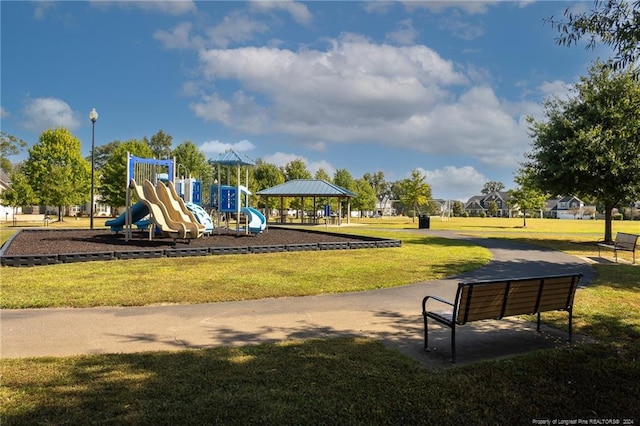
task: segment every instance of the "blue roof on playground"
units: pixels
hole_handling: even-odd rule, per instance
[[[357,195],[351,191],[323,180],[305,179],[295,179],[279,185],[256,192],[256,195],[267,196],[288,196],[292,197],[311,196],[346,197],[354,197]]]
[[[246,165],[255,166],[256,164],[255,162],[246,156],[239,154],[233,150],[228,150],[220,154],[219,154],[217,158],[210,161],[215,164],[230,165]]]

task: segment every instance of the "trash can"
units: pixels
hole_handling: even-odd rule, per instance
[[[426,215],[419,215],[419,229],[429,229],[430,227],[430,216]]]

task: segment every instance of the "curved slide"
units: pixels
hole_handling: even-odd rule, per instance
[[[132,218],[132,223],[136,225],[140,229],[146,229],[149,225],[150,222],[146,220],[142,220],[149,214],[149,208],[142,202],[140,201],[133,205],[131,210]],[[122,231],[126,223],[126,211],[116,218],[105,221],[105,225],[110,227],[110,230],[114,232],[118,232]]]
[[[182,223],[187,229],[191,238],[197,238],[201,237],[204,231],[204,226],[200,225],[195,218],[184,206],[184,202],[178,197],[179,201],[174,198],[169,188],[161,182],[158,182],[155,188],[156,194],[159,202],[165,205],[167,212],[172,220],[178,223]]]
[[[264,215],[260,212],[254,208],[250,207],[245,207],[241,210],[249,219],[248,228],[250,232],[255,234],[263,232],[266,227],[266,219]]]
[[[139,201],[143,202],[148,207],[152,220],[160,229],[171,237],[177,239],[184,239],[191,238],[185,225],[181,223],[173,221],[170,216],[165,205],[158,199],[156,191],[151,182],[145,179],[144,188],[137,184],[133,178],[130,182],[130,188],[134,189],[136,195]]]
[[[179,205],[182,212],[189,217],[191,221],[199,225],[200,231],[202,233],[210,232],[213,226],[211,222],[211,229],[207,229],[207,224],[201,221],[199,217],[189,208],[180,195],[176,191],[174,183],[170,181],[167,186],[172,197]],[[198,205],[193,203],[189,203],[200,208],[204,212],[206,217],[211,221],[210,216]]]
[[[204,234],[211,234],[213,231],[214,225],[212,220],[208,213],[199,205],[194,203],[189,202],[185,204],[186,208],[191,212],[199,223],[203,225],[205,229]]]

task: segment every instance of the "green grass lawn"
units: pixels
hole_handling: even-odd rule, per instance
[[[575,295],[574,332],[592,335],[598,342],[536,352],[505,360],[487,362],[441,371],[431,371],[375,340],[358,338],[294,341],[237,348],[49,358],[1,359],[0,415],[3,424],[397,424],[533,424],[533,419],[601,421],[614,420],[624,424],[640,424],[640,265],[599,264],[595,282]],[[302,287],[302,294],[364,289],[374,276],[376,284],[390,278],[395,286],[458,272],[487,261],[485,249],[404,232],[418,226],[407,219],[389,224],[371,219],[341,231],[402,238],[402,249],[355,250],[339,254],[347,259],[333,264],[329,257],[320,259],[332,267],[280,253],[251,257],[272,283],[286,293],[293,287]],[[207,268],[220,267],[221,275],[237,273],[233,263],[246,262],[247,256],[225,256],[199,259],[130,261],[59,265],[35,268],[2,268],[1,306],[80,306],[144,304],[148,295],[139,287],[150,286],[160,276],[180,277],[184,273],[196,280],[205,260],[216,260]],[[602,221],[527,221],[527,229],[507,219],[465,219],[442,221],[432,218],[430,227],[495,238],[510,238],[551,247],[582,256],[597,256],[593,242],[600,238],[605,226]],[[179,288],[167,280],[153,290],[164,295],[158,300],[195,303],[211,289],[195,290],[188,297],[178,296]],[[345,278],[333,288],[318,288],[312,280],[296,285],[306,272],[317,278],[329,274]],[[566,327],[566,314],[545,314],[542,321],[554,327]],[[614,232],[640,232],[638,222],[615,222]],[[53,285],[37,285],[43,281],[54,281],[61,275],[72,284],[62,292]],[[226,296],[231,301],[250,297],[240,287]],[[382,253],[394,260],[383,266],[367,253]],[[145,283],[120,298],[116,295],[142,279]],[[115,283],[105,291],[97,283],[107,278]],[[221,282],[201,278],[201,285],[219,287]],[[447,253],[441,257],[432,255],[438,251]]]

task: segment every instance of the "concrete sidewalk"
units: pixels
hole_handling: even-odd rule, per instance
[[[588,284],[595,274],[584,260],[551,250],[500,240],[464,238],[451,233],[420,230],[426,234],[468,240],[491,249],[495,259],[484,267],[458,277],[366,292],[192,305],[176,305],[121,308],[4,310],[0,312],[1,334],[0,354],[3,358],[132,352],[243,345],[294,339],[319,338],[342,336],[367,336],[381,339],[389,345],[433,368],[450,368],[450,330],[436,325],[430,331],[430,346],[438,349],[429,353],[422,351],[423,327],[420,304],[427,293],[453,300],[458,280],[489,279],[506,276],[527,276],[579,272],[584,274],[582,285]],[[482,360],[501,358],[540,349],[565,345],[566,333],[543,327],[543,333],[536,333],[534,324],[515,319],[469,324],[457,329],[458,366]],[[578,343],[582,337],[573,335]]]

